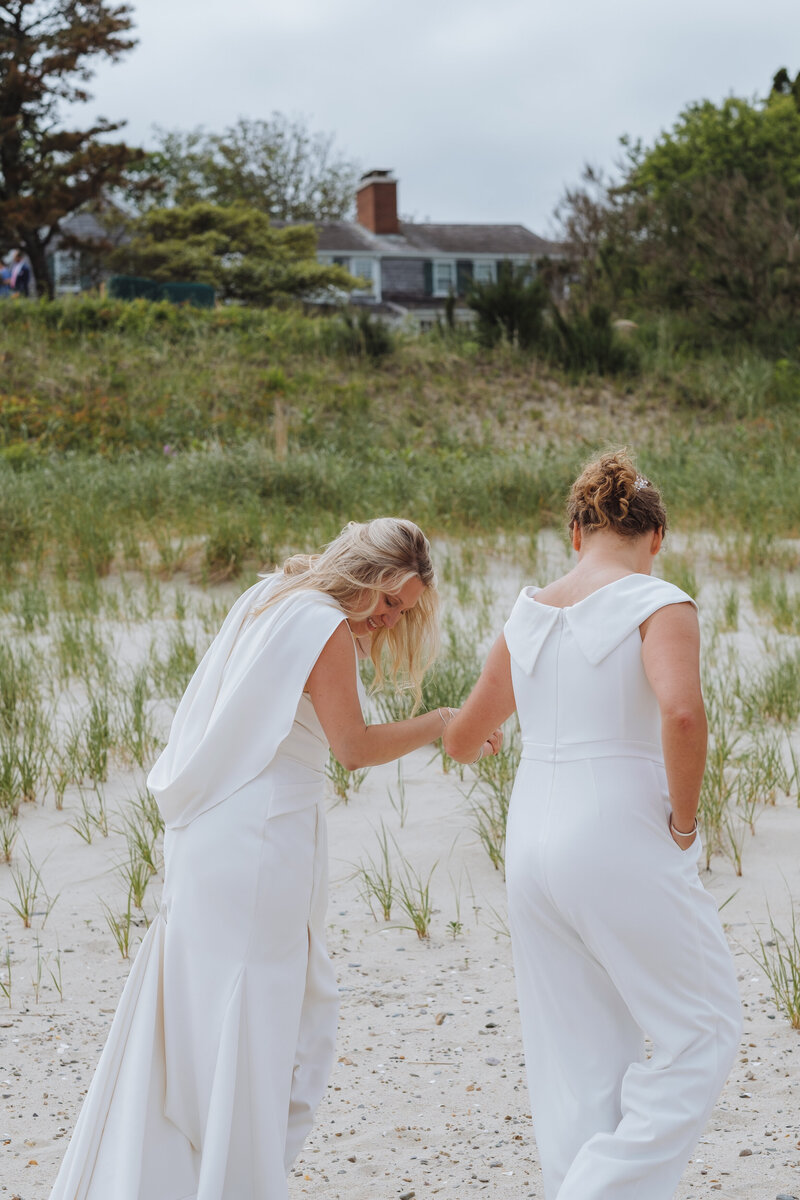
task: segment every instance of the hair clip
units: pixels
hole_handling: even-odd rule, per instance
[[[641,475],[637,475],[634,482],[634,486],[637,491],[650,486],[650,481]]]

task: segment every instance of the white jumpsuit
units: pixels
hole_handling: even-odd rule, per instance
[[[691,599],[671,584],[639,574],[615,581],[568,608],[549,607],[535,599],[536,587],[523,590],[504,629],[524,747],[509,810],[506,861],[511,932],[535,1135],[544,1172],[545,1200],[670,1200],[735,1058],[741,1030],[741,1012],[735,974],[714,901],[698,880],[699,836],[686,852],[678,848],[668,830],[669,801],[661,746],[659,709],[642,667],[640,624],[659,608]],[[652,1039],[652,1056],[645,1058],[644,1035]]]
[[[138,952],[105,1047],[51,1195],[51,1200],[286,1200],[287,1172],[307,1133],[326,1084],[333,1055],[338,1003],[336,980],[323,942],[327,878],[323,782],[328,746],[310,700],[301,693],[312,665],[345,614],[321,593],[301,592],[250,621],[249,612],[268,595],[272,579],[252,587],[235,605],[180,702],[167,747],[148,779],[166,818],[164,901]]]

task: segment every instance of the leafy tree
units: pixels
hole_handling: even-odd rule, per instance
[[[158,147],[151,157],[151,166],[165,189],[155,202],[184,206],[203,201],[219,205],[242,204],[261,211],[276,219],[292,221],[332,220],[346,217],[352,208],[358,171],[355,164],[341,157],[334,148],[332,135],[310,132],[302,120],[274,113],[269,120],[241,119],[218,135],[199,128],[192,131],[157,130]]]
[[[800,109],[788,74],[779,72],[769,96],[761,102],[729,97],[718,105],[704,101],[687,106],[673,127],[648,148],[624,138],[625,155],[619,180],[611,183],[592,171],[585,173],[583,186],[568,193],[560,209],[565,238],[572,246],[572,269],[579,282],[573,289],[573,303],[601,303],[617,309],[623,304],[644,311],[671,309],[688,314],[696,325],[738,336],[773,342],[796,324],[800,311],[800,256],[796,250],[800,220]]]
[[[46,252],[63,218],[122,183],[131,164],[142,158],[142,152],[105,138],[123,125],[102,119],[82,131],[60,127],[59,108],[64,103],[85,102],[90,98],[85,86],[91,75],[91,62],[101,57],[116,61],[134,46],[130,6],[101,0],[5,0],[0,3],[0,243],[6,248],[15,245],[26,249],[39,291],[52,295],[52,282],[47,271]]]
[[[800,72],[798,72],[794,80],[792,81],[785,67],[780,69],[773,78],[771,96],[780,96],[791,95],[794,99],[796,106],[800,111]]]
[[[131,243],[117,251],[113,261],[118,269],[164,282],[187,281],[212,284],[221,297],[264,307],[283,297],[316,298],[351,290],[357,283],[341,266],[325,266],[316,261],[316,232],[311,225],[296,225],[274,228],[265,213],[243,205],[221,206],[198,202],[189,206],[150,210],[133,224]]]
[[[562,243],[569,250],[559,263],[564,281],[568,283],[573,305],[585,300],[589,303],[599,303],[615,308],[622,298],[639,294],[639,262],[637,256],[642,251],[635,236],[636,210],[629,197],[600,171],[586,165],[580,185],[567,189],[556,210],[555,216],[562,230]]]
[[[800,115],[793,96],[773,93],[766,101],[754,102],[730,96],[718,106],[707,100],[691,104],[681,113],[672,130],[662,134],[650,149],[622,140],[628,150],[629,174],[624,186],[635,193],[661,200],[677,190],[700,180],[741,178],[757,188],[779,182],[790,194],[800,191]]]

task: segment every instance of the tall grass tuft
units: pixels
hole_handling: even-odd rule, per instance
[[[419,874],[404,857],[403,857],[400,874],[397,881],[397,899],[401,907],[412,924],[408,927],[413,929],[421,941],[430,937],[430,927],[433,914],[433,906],[430,891],[430,884],[437,864],[434,863],[427,875]]]
[[[11,863],[15,844],[19,833],[19,828],[17,818],[14,813],[0,805],[0,862]]]
[[[44,886],[40,871],[35,865],[26,846],[24,854],[25,866],[11,867],[11,874],[16,894],[16,900],[6,900],[9,905],[22,921],[25,928],[30,928],[40,894],[44,902],[42,929],[59,896],[50,898]]]
[[[729,805],[735,793],[736,784],[732,761],[741,736],[735,731],[733,720],[734,691],[737,681],[724,677],[718,683],[708,677],[703,681],[709,729],[709,742],[706,766],[699,802],[698,817],[705,850],[705,866],[708,871],[713,854],[725,852],[726,847],[735,849],[738,842],[730,843]]]
[[[0,732],[0,808],[15,818],[18,814],[22,796],[18,765],[16,745],[7,735]]]
[[[178,625],[170,634],[165,654],[162,658],[153,646],[150,655],[150,672],[156,692],[166,697],[177,698],[183,694],[198,664],[198,654],[196,645],[187,635],[183,622],[181,620]]]
[[[474,767],[477,779],[470,792],[473,827],[496,870],[504,870],[505,846],[505,836],[509,805],[520,757],[521,749],[518,725],[515,718],[506,729],[503,744],[498,754],[481,759]]]
[[[102,694],[92,698],[85,730],[85,766],[88,777],[94,783],[106,782],[108,775],[108,766],[109,750],[113,742],[109,712],[108,698]]]
[[[5,977],[0,976],[0,992],[7,1002],[9,1008],[12,1008],[12,972],[11,953],[10,946],[7,939],[4,954],[2,958],[2,966]]]
[[[748,724],[757,724],[765,720],[772,720],[788,728],[794,725],[800,715],[800,653],[796,651],[768,664],[753,676],[748,686],[743,685],[740,692],[743,715]]]
[[[797,912],[790,893],[790,908],[791,914],[788,932],[781,930],[776,923],[768,906],[769,937],[765,940],[760,931],[755,929],[759,944],[759,952],[751,956],[765,974],[771,986],[777,1007],[785,1014],[793,1028],[800,1030],[800,931]]]
[[[126,910],[118,915],[106,902],[101,901],[107,924],[123,960],[130,958],[132,916],[131,909],[131,897],[129,893]]]
[[[388,922],[391,918],[392,908],[396,895],[396,885],[389,847],[389,835],[382,820],[378,836],[378,853],[376,857],[370,856],[360,861],[356,869],[355,876],[358,880],[362,898],[366,901],[374,917],[373,903],[377,904],[383,919]]]
[[[158,840],[164,829],[163,819],[151,793],[145,790],[139,794],[134,804],[129,807],[125,819],[125,834],[128,847],[130,863],[142,863],[152,875],[158,870]]]
[[[121,701],[120,727],[117,734],[117,739],[120,746],[139,767],[144,766],[156,743],[150,708],[150,693],[149,674],[145,666],[134,669],[121,691]]]

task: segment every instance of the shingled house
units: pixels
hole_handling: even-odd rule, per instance
[[[366,286],[353,292],[350,302],[366,306],[390,320],[410,321],[422,330],[434,323],[451,294],[463,299],[471,281],[494,281],[501,264],[532,265],[544,257],[559,258],[564,250],[559,244],[542,239],[520,224],[449,224],[406,222],[397,217],[397,181],[389,170],[372,170],[363,176],[356,194],[356,220],[317,222],[319,261],[343,265],[352,275],[366,281]],[[84,290],[106,274],[96,254],[89,271],[90,256],[76,250],[75,243],[117,244],[124,239],[124,226],[109,205],[110,221],[92,212],[75,213],[62,220],[62,228],[69,240],[53,239],[50,264],[57,294]],[[472,314],[462,306],[456,316],[468,320]]]
[[[363,176],[356,197],[357,210],[356,221],[332,221],[318,224],[318,260],[342,265],[352,274],[367,281],[368,286],[353,293],[353,301],[397,317],[409,316],[422,328],[428,327],[442,310],[450,293],[463,298],[471,281],[494,281],[501,263],[530,266],[543,257],[558,258],[562,251],[558,244],[544,240],[521,225],[501,224],[437,224],[400,221],[397,210],[397,181],[389,170],[372,170]]]

